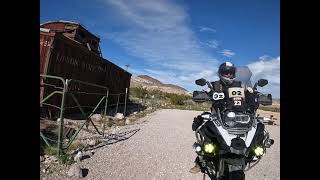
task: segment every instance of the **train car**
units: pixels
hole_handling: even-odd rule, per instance
[[[67,21],[52,21],[40,25],[40,74],[58,76],[67,79],[73,79],[95,84],[105,86],[109,89],[109,94],[113,94],[124,93],[127,87],[129,91],[130,81],[132,74],[126,71],[108,60],[103,58],[101,52],[99,44],[100,40],[98,37],[91,33],[78,23]],[[69,92],[74,93],[79,102],[82,106],[89,107],[95,106],[102,97],[98,95],[90,95],[90,93],[97,93],[104,94],[107,92],[103,89],[76,83],[70,83],[68,87]],[[53,85],[62,87],[62,85],[59,81],[47,78],[40,78],[40,101],[56,89]],[[61,103],[61,96],[56,95],[46,101],[48,103],[59,107]],[[75,107],[76,105],[69,95],[66,100],[66,107]],[[109,96],[108,104],[115,104],[117,101],[117,96]],[[49,110],[54,114],[59,113],[57,108],[50,106]],[[124,96],[121,96],[120,101],[124,102]],[[66,112],[67,114],[69,112],[68,108]]]

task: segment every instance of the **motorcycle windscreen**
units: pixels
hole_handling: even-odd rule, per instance
[[[235,80],[240,81],[241,81],[242,87],[246,88],[248,87],[252,87],[251,79],[252,73],[248,66],[240,66],[236,68],[236,76]]]

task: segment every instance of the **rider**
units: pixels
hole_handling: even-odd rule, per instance
[[[226,96],[227,94],[228,88],[233,87],[241,87],[241,81],[237,81],[235,80],[236,74],[236,68],[233,64],[229,62],[225,62],[220,65],[218,70],[219,80],[217,81],[211,82],[213,88],[217,91],[223,92]],[[245,92],[246,100],[250,102],[247,107],[248,107],[248,110],[256,110],[258,106],[257,102],[255,101],[256,95],[251,88],[247,88],[247,91]],[[210,110],[214,111],[218,108],[230,104],[228,98],[224,98],[228,100],[220,100],[214,103],[212,109]],[[190,169],[191,174],[192,173],[197,173],[201,171],[200,164],[200,160],[198,156],[195,161],[195,166]],[[192,130],[195,131],[202,123],[202,119],[198,117],[195,117],[192,126]],[[212,97],[213,92],[211,90],[208,94]],[[264,129],[264,125],[262,128]]]

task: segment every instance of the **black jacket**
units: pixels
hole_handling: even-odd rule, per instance
[[[257,92],[250,93],[249,91],[245,91],[245,98],[243,102],[242,100],[242,105],[240,106],[235,107],[234,104],[233,99],[228,97],[228,89],[232,87],[241,87],[241,81],[232,81],[234,82],[230,85],[228,85],[224,84],[220,79],[219,81],[215,81],[211,82],[211,83],[214,88],[216,92],[223,92],[225,95],[225,99],[217,101],[218,102],[213,103],[213,107],[214,109],[218,108],[222,108],[225,107],[229,109],[233,109],[237,111],[240,111],[249,110],[252,112],[256,110],[259,106],[259,103],[257,102],[258,94]],[[215,92],[210,92],[209,95],[212,96],[212,94]]]
[[[234,109],[234,108],[239,110],[243,110],[243,106],[239,107],[234,107],[233,102],[234,104],[233,99],[229,98],[228,89],[232,87],[241,87],[241,81],[233,81],[233,83],[229,85],[227,85],[223,82],[220,79],[219,81],[215,81],[211,82],[211,83],[214,88],[214,92],[212,91],[208,94],[211,96],[215,92],[219,92],[218,93],[222,92],[225,94],[225,98],[221,100],[219,100],[213,103],[213,109],[220,108],[225,108],[223,107],[230,109]]]

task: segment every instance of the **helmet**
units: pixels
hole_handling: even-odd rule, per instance
[[[218,73],[220,80],[226,84],[226,85],[230,85],[232,84],[235,77],[236,68],[233,64],[229,62],[224,62],[226,63],[222,63],[219,67]]]

